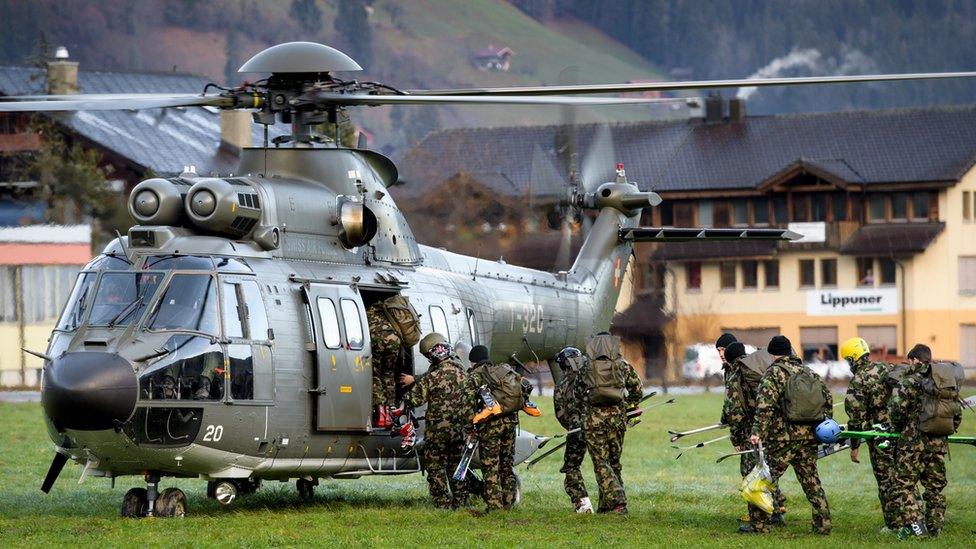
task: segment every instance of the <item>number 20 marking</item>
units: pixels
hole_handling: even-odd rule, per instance
[[[205,434],[202,441],[207,441],[218,442],[222,438],[223,430],[223,425],[207,425],[205,430]]]

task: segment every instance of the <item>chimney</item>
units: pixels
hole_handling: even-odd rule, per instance
[[[746,101],[742,98],[732,98],[729,102],[729,122],[743,122],[746,117]]]
[[[705,100],[705,115],[704,122],[707,124],[712,124],[721,123],[723,119],[724,101],[720,95],[709,95]]]
[[[68,50],[63,46],[57,48],[54,60],[48,62],[47,67],[47,90],[49,95],[57,95],[74,94],[78,92],[78,63],[68,60],[69,57]]]
[[[238,110],[221,110],[220,115],[221,137],[220,147],[238,155],[240,154],[241,150],[252,145],[252,117],[250,111]]]

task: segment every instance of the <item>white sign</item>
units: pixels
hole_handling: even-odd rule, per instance
[[[794,243],[803,243],[807,242],[822,243],[826,240],[826,222],[795,222],[788,224],[788,229],[799,234],[804,235],[800,239],[792,241]]]
[[[896,288],[872,289],[836,290],[815,290],[807,291],[807,314],[811,316],[871,315],[892,315],[898,312],[898,297]]]

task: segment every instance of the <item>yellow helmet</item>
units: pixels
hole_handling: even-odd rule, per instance
[[[857,361],[862,357],[870,353],[870,349],[867,343],[864,339],[857,337],[846,340],[840,347],[840,354],[842,358],[847,360],[852,363]]]

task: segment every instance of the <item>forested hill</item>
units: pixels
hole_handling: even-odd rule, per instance
[[[541,22],[571,17],[581,18],[610,34],[656,65],[681,77],[698,79],[744,77],[760,72],[764,76],[783,75],[849,74],[869,72],[910,72],[976,70],[976,1],[859,0],[512,0],[518,7]],[[751,98],[750,110],[770,112],[824,110],[969,102],[976,102],[976,82],[957,80],[952,82],[842,86],[826,89],[762,91]]]

